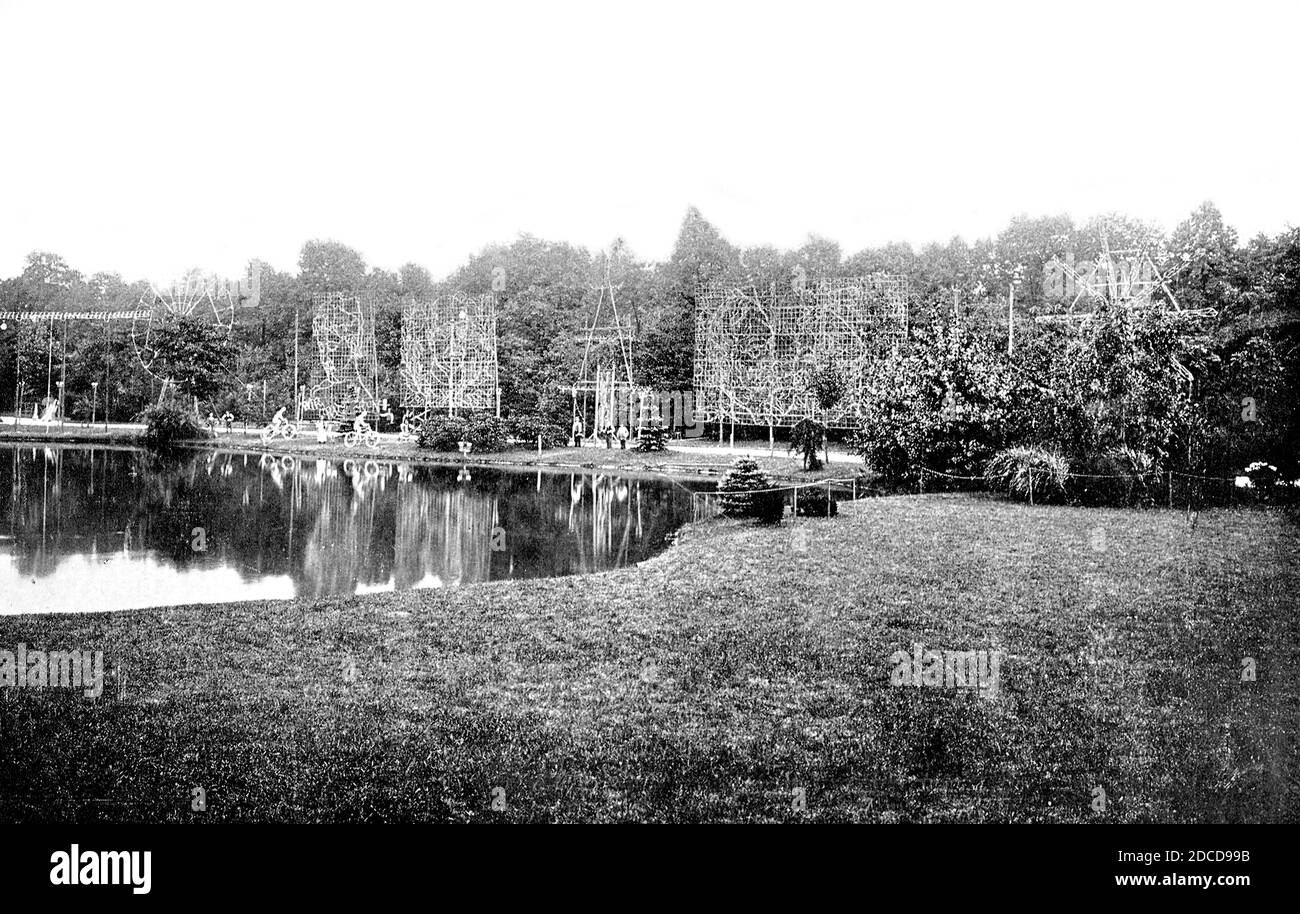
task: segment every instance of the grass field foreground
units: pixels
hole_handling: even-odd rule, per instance
[[[0,727],[4,748],[0,819],[24,821],[409,820],[446,821],[1294,821],[1299,817],[1297,739],[1300,728],[1300,530],[1277,511],[1251,510],[1200,513],[1031,507],[985,497],[935,495],[865,500],[846,507],[840,517],[766,527],[722,519],[688,526],[668,551],[638,567],[589,576],[338,599],[64,616],[0,616],[0,647],[103,650],[108,683],[98,700],[67,689],[0,689]],[[990,650],[1003,656],[995,697],[960,688],[891,685],[892,654],[916,644],[938,650]]]

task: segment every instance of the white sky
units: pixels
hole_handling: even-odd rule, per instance
[[[370,264],[392,269],[414,260],[441,277],[486,243],[512,240],[520,231],[599,248],[621,234],[643,258],[667,257],[687,206],[694,203],[734,243],[798,246],[810,231],[836,239],[847,253],[892,240],[927,241],[995,234],[1015,213],[1090,215],[1114,209],[1171,228],[1204,199],[1213,199],[1243,236],[1283,230],[1300,216],[1298,3],[992,3],[640,2],[272,3],[0,2],[0,276],[14,275],[33,248],[58,251],[76,268],[165,281],[193,266],[235,275],[251,256],[292,271],[304,240],[329,236],[358,248]]]

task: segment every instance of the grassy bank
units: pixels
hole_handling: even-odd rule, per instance
[[[765,528],[724,520],[687,527],[670,550],[639,567],[582,578],[525,581],[317,602],[261,603],[66,617],[0,617],[0,648],[103,649],[110,675],[99,700],[65,690],[0,689],[0,729],[5,745],[2,820],[863,821],[1191,821],[1296,819],[1300,690],[1300,533],[1279,514],[1259,510],[1184,514],[1031,507],[963,495],[876,499],[847,506],[841,518]],[[998,693],[890,685],[891,654],[916,642],[935,649],[1003,651]],[[1252,658],[1256,678],[1242,682],[1243,658]],[[192,810],[196,787],[205,790],[206,811]]]

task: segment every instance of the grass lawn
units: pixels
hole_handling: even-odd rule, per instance
[[[1029,507],[980,496],[933,495],[863,500],[839,516],[767,528],[724,519],[688,526],[669,550],[641,566],[597,575],[309,602],[260,603],[74,616],[0,616],[0,648],[103,649],[108,680],[99,700],[69,689],[0,689],[0,820],[863,821],[1279,821],[1300,819],[1297,749],[1300,730],[1300,530],[1279,513],[1259,510],[1184,513]],[[932,649],[1002,651],[997,696],[939,687],[890,686],[891,654],[919,642]],[[192,810],[197,787],[205,791],[206,811]]]

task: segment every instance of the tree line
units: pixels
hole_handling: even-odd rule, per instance
[[[1297,319],[1300,314],[1300,228],[1243,241],[1208,202],[1166,234],[1149,224],[1114,213],[1077,225],[1068,216],[1017,217],[994,238],[922,246],[893,243],[847,255],[835,241],[813,235],[798,249],[734,245],[694,207],[687,212],[668,260],[647,262],[617,240],[602,252],[523,234],[510,243],[488,245],[441,280],[414,262],[393,271],[368,264],[360,252],[336,240],[311,240],[303,245],[295,273],[278,271],[257,260],[262,290],[258,307],[238,310],[229,339],[204,331],[201,319],[180,327],[179,336],[196,340],[183,390],[214,411],[256,421],[293,399],[296,338],[298,384],[308,383],[312,359],[311,326],[313,296],[323,292],[374,293],[381,390],[397,402],[402,301],[414,296],[495,292],[498,304],[498,350],[503,413],[565,422],[570,404],[564,389],[575,380],[582,355],[582,334],[594,303],[593,286],[608,274],[635,335],[634,374],[638,385],[661,390],[688,390],[693,382],[695,295],[702,283],[721,282],[761,288],[788,283],[797,266],[809,280],[884,272],[909,279],[910,354],[954,346],[941,335],[955,327],[993,352],[1005,343],[1008,294],[1013,290],[1015,330],[1027,352],[1067,330],[1047,329],[1028,319],[1061,309],[1044,282],[1049,262],[1066,255],[1085,261],[1106,247],[1147,249],[1168,278],[1169,290],[1186,309],[1214,308],[1217,316],[1193,339],[1180,336],[1175,346],[1193,372],[1197,398],[1214,397],[1217,416],[1249,396],[1268,418],[1248,435],[1262,459],[1294,461]],[[69,418],[133,419],[158,396],[158,380],[140,365],[125,321],[9,322],[0,333],[0,409],[12,412],[18,395],[28,411],[65,381],[64,400]],[[149,287],[112,273],[82,274],[54,252],[32,252],[19,275],[0,281],[0,311],[138,309]],[[1238,434],[1207,414],[1205,435],[1227,438]],[[900,362],[890,370],[900,377],[912,369]],[[877,418],[884,406],[864,404]]]

